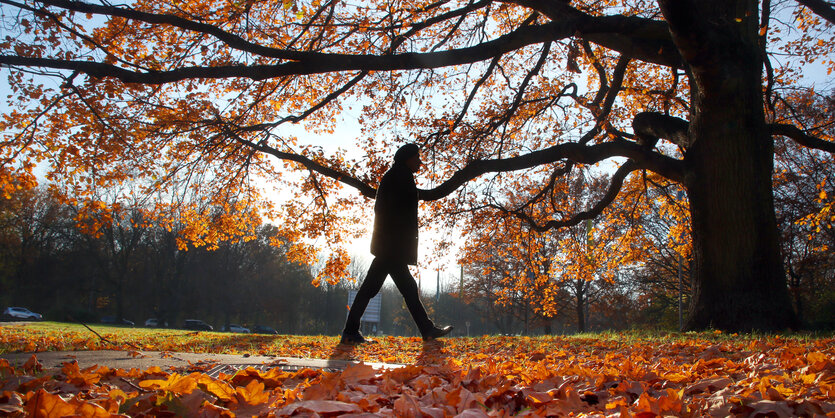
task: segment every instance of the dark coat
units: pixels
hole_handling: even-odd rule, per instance
[[[418,192],[413,173],[402,163],[395,163],[384,175],[381,181],[376,194],[374,227],[371,244],[371,253],[375,256],[404,262],[413,265],[417,264],[418,228]]]

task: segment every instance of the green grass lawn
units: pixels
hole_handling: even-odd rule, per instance
[[[97,324],[89,325],[90,329],[80,324],[51,322],[29,322],[0,327],[0,353],[28,351],[100,350],[104,349],[174,351],[205,353],[274,355],[292,357],[329,358],[338,350],[338,336],[269,335],[114,326]],[[680,333],[655,331],[613,332],[587,333],[567,336],[542,336],[526,337],[492,336],[450,338],[443,341],[446,354],[462,361],[478,353],[515,352],[545,352],[576,347],[606,346],[610,349],[637,344],[670,344],[709,345],[723,343],[747,347],[753,341],[779,344],[784,339],[803,344],[831,338],[831,334],[798,333],[781,335],[751,334],[738,335],[714,331]],[[379,344],[365,345],[351,351],[352,358],[370,361],[411,363],[421,358],[423,345],[418,337],[379,337]]]

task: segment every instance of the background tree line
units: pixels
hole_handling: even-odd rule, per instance
[[[277,227],[265,224],[258,227],[254,235],[243,239],[221,241],[213,247],[183,247],[177,238],[184,232],[176,227],[152,225],[142,220],[145,213],[140,206],[111,212],[93,234],[85,230],[85,223],[77,218],[78,207],[60,203],[43,189],[34,189],[13,199],[2,199],[0,223],[0,303],[4,306],[25,306],[44,315],[46,319],[97,322],[105,314],[128,319],[140,325],[148,318],[158,318],[173,326],[180,326],[185,318],[203,319],[217,328],[227,323],[260,324],[271,326],[284,333],[333,332],[342,324],[332,319],[344,315],[347,286],[311,286],[311,267],[287,261],[286,245],[273,245],[279,234]]]
[[[290,261],[287,251],[289,244],[276,244],[284,240],[278,227],[263,223],[251,237],[217,241],[214,245],[194,246],[192,242],[183,248],[183,225],[155,225],[144,219],[148,214],[141,205],[102,212],[95,220],[79,216],[81,208],[60,201],[43,188],[35,188],[0,199],[0,307],[22,306],[43,314],[46,320],[97,323],[105,316],[128,319],[141,326],[147,318],[157,318],[173,327],[180,327],[185,319],[202,319],[218,329],[224,324],[235,323],[250,327],[257,324],[273,327],[280,333],[338,335],[344,324],[349,290],[358,286],[358,281],[310,285],[322,264],[307,265]],[[462,308],[457,288],[423,296],[427,308],[442,321],[459,323],[460,334],[466,334],[466,321],[471,321],[473,334],[495,333],[500,329],[481,317],[481,311],[466,304]],[[390,282],[383,288],[380,331],[392,335],[418,335],[400,294]],[[350,267],[350,275],[360,279],[367,267],[355,261]]]

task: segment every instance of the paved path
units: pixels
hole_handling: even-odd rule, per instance
[[[268,356],[252,356],[223,354],[144,351],[139,356],[126,351],[100,350],[98,351],[56,351],[0,354],[0,358],[7,359],[12,366],[22,366],[34,353],[45,368],[59,368],[66,362],[76,360],[82,369],[94,365],[100,365],[112,368],[145,370],[154,366],[167,370],[173,368],[187,370],[191,365],[209,366],[208,374],[216,376],[222,372],[228,374],[249,367],[264,370],[276,367],[289,371],[298,370],[305,368],[322,369],[333,371],[343,369],[350,365],[360,363],[355,361],[324,359],[314,359]],[[403,367],[396,364],[366,363],[375,368],[392,368]]]

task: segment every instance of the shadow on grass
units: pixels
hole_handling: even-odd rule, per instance
[[[433,340],[431,341],[424,341],[420,353],[417,358],[415,364],[423,366],[432,365],[436,365],[446,363],[447,359],[450,357],[448,351],[445,350],[447,344],[442,340]]]
[[[339,360],[352,361],[356,360],[356,345],[352,344],[348,344],[338,343],[332,349],[328,357],[328,360]]]

